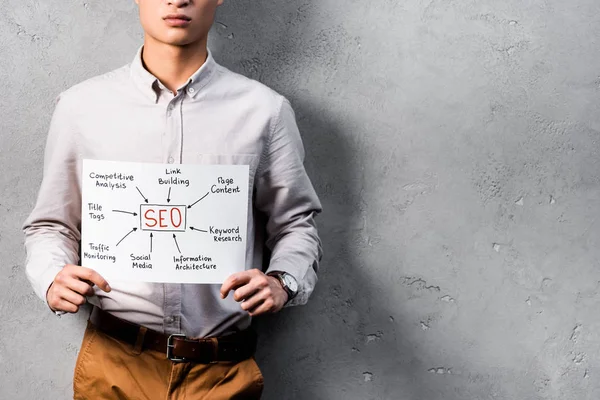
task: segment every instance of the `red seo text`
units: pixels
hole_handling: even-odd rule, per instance
[[[164,205],[142,204],[140,207],[141,230],[146,231],[168,231],[176,232],[185,231],[186,229],[187,206],[183,205]]]

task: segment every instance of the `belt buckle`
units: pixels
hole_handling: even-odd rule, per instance
[[[174,357],[172,353],[174,348],[173,339],[177,337],[181,338],[185,338],[187,336],[184,334],[171,334],[168,338],[167,342],[166,357],[170,360],[174,362],[183,362],[187,361],[187,359]]]

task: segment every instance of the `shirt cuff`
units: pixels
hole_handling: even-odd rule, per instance
[[[312,265],[305,262],[299,263],[295,263],[286,259],[278,259],[276,260],[272,260],[269,267],[265,273],[267,273],[274,271],[282,271],[288,273],[294,277],[298,284],[298,291],[296,296],[285,304],[283,308],[302,305],[306,304],[318,280],[317,275]]]
[[[55,311],[51,309],[52,312],[58,317],[62,316],[63,315],[67,313],[64,311]]]
[[[55,278],[62,268],[58,267],[52,267],[45,271],[42,275],[39,280],[39,285],[36,290],[37,294],[42,300],[46,305],[51,312],[58,316],[64,315],[67,312],[63,311],[56,311],[51,308],[48,303],[47,298],[47,293]]]

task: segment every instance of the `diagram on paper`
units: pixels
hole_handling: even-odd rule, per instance
[[[141,163],[93,160],[83,162],[82,183],[82,218],[81,265],[94,269],[108,280],[148,282],[195,283],[221,283],[231,274],[245,269],[248,202],[249,165],[213,165]]]

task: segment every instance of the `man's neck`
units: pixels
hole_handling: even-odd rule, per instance
[[[200,42],[196,42],[185,46],[176,46],[158,42],[150,37],[146,36],[144,43],[142,54],[142,60],[144,67],[160,80],[174,94],[176,94],[177,89],[185,83],[190,77],[195,72],[203,65],[207,57],[207,43],[206,39]]]

